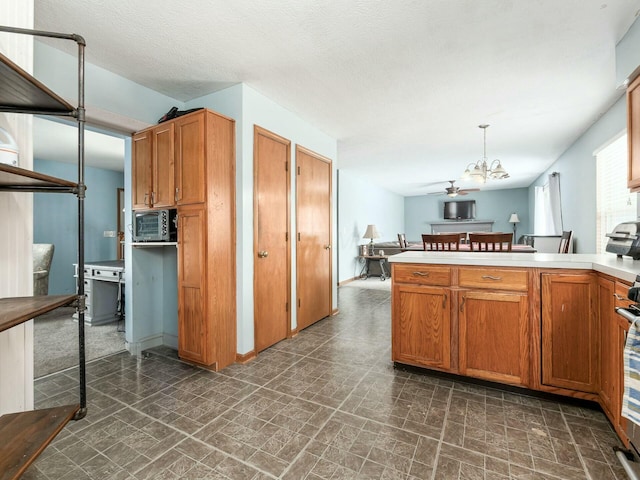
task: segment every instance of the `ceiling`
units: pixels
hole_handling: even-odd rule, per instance
[[[446,180],[459,178],[466,166],[482,157],[483,139],[479,124],[491,124],[487,131],[487,159],[499,158],[511,178],[486,182],[482,189],[527,187],[625,92],[615,81],[615,47],[638,15],[640,0],[397,0],[393,1],[349,0],[283,0],[268,2],[257,0],[202,0],[174,1],[132,2],[128,0],[35,0],[35,26],[39,29],[79,33],[87,40],[86,60],[180,101],[193,99],[242,81],[338,140],[338,167],[359,175],[366,180],[403,195],[420,195],[448,185]],[[458,181],[461,188],[475,185]]]

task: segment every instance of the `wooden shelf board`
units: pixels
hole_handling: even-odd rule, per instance
[[[42,113],[65,115],[71,114],[75,111],[74,107],[56,94],[5,56],[0,53],[0,103],[3,111],[12,111]]]
[[[4,298],[0,299],[0,332],[1,332],[35,317],[53,310],[61,306],[68,305],[77,299],[77,295],[53,295],[41,296]]]
[[[64,427],[74,416],[76,412],[80,409],[80,405],[64,405],[66,406],[8,414],[0,417],[0,480],[18,479]]]
[[[4,164],[0,164],[0,189],[9,189],[16,187],[23,191],[29,191],[30,188],[39,189],[45,188],[58,189],[62,189],[65,191],[70,191],[78,186],[74,182],[50,176],[22,168]]]

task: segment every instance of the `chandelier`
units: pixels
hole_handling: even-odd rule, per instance
[[[479,183],[486,183],[488,177],[494,179],[504,179],[510,176],[502,166],[499,159],[493,160],[490,165],[487,162],[486,147],[486,129],[490,126],[487,124],[483,124],[478,127],[484,130],[484,151],[482,159],[477,161],[476,163],[470,163],[466,168],[462,176],[463,179],[471,179]]]

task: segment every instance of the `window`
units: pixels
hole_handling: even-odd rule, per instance
[[[623,134],[596,152],[596,196],[597,200],[596,213],[596,253],[604,253],[607,241],[606,233],[612,232],[616,225],[622,222],[635,220],[637,216],[637,195],[629,192],[627,185],[627,135]]]

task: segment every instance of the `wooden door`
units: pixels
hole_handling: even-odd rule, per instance
[[[174,125],[171,121],[157,127],[152,130],[153,138],[152,172],[153,178],[153,187],[151,197],[151,202],[154,207],[170,207],[175,205],[174,190],[175,186],[174,171]]]
[[[151,130],[147,130],[133,135],[132,140],[132,209],[144,209],[151,207],[152,172],[153,136]]]
[[[290,141],[255,125],[254,130],[254,317],[255,349],[257,353],[286,338],[290,332],[290,245],[289,241],[290,221],[289,207],[290,189],[290,174],[289,170],[290,152]]]
[[[618,375],[616,370],[618,363],[616,356],[619,349],[617,344],[618,334],[618,328],[616,320],[617,315],[614,310],[615,300],[614,293],[614,281],[603,278],[599,278],[598,283],[600,339],[600,385],[599,394],[601,401],[606,413],[612,418],[615,410],[615,400],[617,396],[617,379]]]
[[[392,360],[419,366],[435,367],[446,370],[450,369],[451,361],[450,292],[447,288],[409,285],[395,283],[393,287],[392,342]]]
[[[529,366],[528,297],[525,293],[473,290],[459,292],[459,369],[462,374],[510,384],[527,385],[529,381]]]
[[[209,350],[204,343],[207,336],[207,328],[204,308],[206,264],[205,229],[205,217],[203,208],[198,206],[181,208],[178,212],[178,345],[179,356],[184,359],[207,365],[211,362],[208,354]]]
[[[331,314],[332,304],[331,201],[332,184],[331,179],[332,172],[331,161],[297,145],[296,150],[297,176],[296,189],[296,209],[297,241],[296,261],[297,283],[297,328],[300,330]]]
[[[175,121],[176,176],[175,199],[177,205],[185,205],[205,202],[205,111],[187,115]]]
[[[599,345],[598,339],[599,331],[597,322],[598,318],[597,287],[596,276],[592,273],[542,273],[542,384],[586,392],[597,392],[599,373],[598,369]]]

